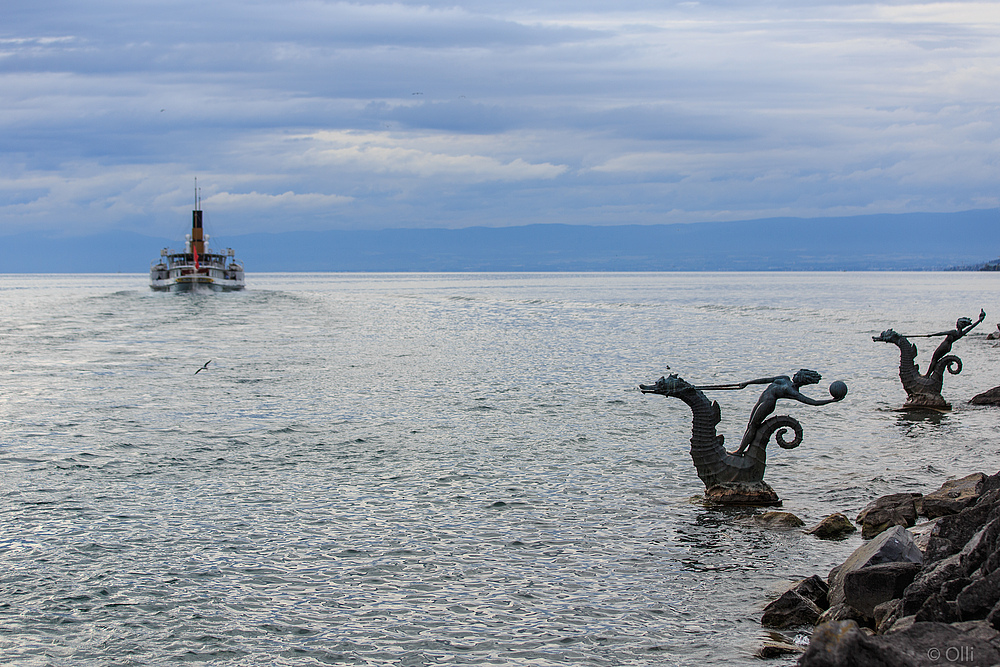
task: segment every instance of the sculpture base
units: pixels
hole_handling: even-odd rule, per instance
[[[905,410],[912,410],[927,409],[941,411],[950,411],[952,406],[939,395],[921,394],[913,394],[908,396],[907,400],[902,409]]]
[[[781,506],[782,502],[772,488],[766,482],[761,481],[757,482],[727,482],[711,486],[705,491],[705,504],[711,506]]]

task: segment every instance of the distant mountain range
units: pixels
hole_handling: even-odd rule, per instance
[[[1000,209],[948,213],[924,213],[807,219],[779,218],[746,221],[659,225],[588,226],[545,224],[497,228],[473,227],[457,229],[400,229],[246,234],[217,239],[224,246],[233,247],[249,273],[297,271],[350,272],[580,271],[930,270],[955,268],[976,269],[1000,255]],[[26,234],[0,237],[0,273],[34,273],[145,272],[163,247],[180,247],[187,221],[180,220],[177,239],[152,238],[132,233],[111,233],[82,237],[49,237]]]

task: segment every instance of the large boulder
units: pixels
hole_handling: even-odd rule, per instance
[[[926,564],[938,562],[964,549],[972,538],[990,522],[1000,517],[1000,489],[990,489],[997,476],[985,479],[985,485],[988,490],[973,504],[957,514],[941,518],[933,529],[924,551]]]
[[[815,575],[799,581],[777,599],[771,602],[765,607],[761,622],[765,627],[782,628],[806,625],[815,625],[824,609],[828,606],[828,584],[819,577]]]
[[[862,614],[865,618],[876,621],[874,610],[876,606],[902,597],[904,591],[920,571],[921,567],[920,563],[904,561],[878,564],[848,572],[844,578],[844,601]]]
[[[956,514],[975,502],[982,494],[987,476],[982,473],[975,473],[959,479],[945,482],[940,489],[924,496],[917,502],[919,513],[931,519],[952,514]]]
[[[974,667],[994,665],[1000,662],[1000,652],[994,644],[998,634],[985,621],[953,624],[916,622],[902,630],[888,635],[870,636],[863,632],[853,620],[824,623],[813,632],[809,646],[798,662],[800,667],[930,667],[950,664]]]
[[[829,587],[826,581],[816,575],[810,577],[799,581],[791,589],[814,603],[822,609],[826,609],[829,605]]]
[[[884,563],[901,562],[922,563],[922,554],[905,528],[898,526],[894,526],[858,548],[843,564],[832,571],[829,580],[830,591],[829,600],[831,606],[845,602],[844,587],[844,580],[849,573],[860,569]]]
[[[793,590],[789,590],[765,607],[761,620],[761,624],[766,627],[777,628],[783,628],[816,624],[823,611],[814,603]]]
[[[913,615],[917,621],[951,622],[986,619],[1000,601],[1000,489],[986,492],[972,505],[958,513],[940,518],[932,531],[925,552],[924,570],[904,592],[902,614]],[[984,485],[990,487],[996,476],[984,479]]]
[[[883,496],[871,502],[859,514],[855,520],[862,526],[862,539],[869,539],[893,526],[909,527],[915,524],[917,516],[916,501],[922,497],[920,493],[900,493]]]
[[[966,620],[984,619],[1000,601],[1000,570],[995,570],[985,576],[971,580],[967,585],[962,588],[955,598],[960,618]]]

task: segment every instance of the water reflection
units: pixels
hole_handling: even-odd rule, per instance
[[[924,436],[928,430],[948,423],[950,414],[935,410],[900,410],[897,414],[896,423],[897,427],[904,436],[912,438]]]

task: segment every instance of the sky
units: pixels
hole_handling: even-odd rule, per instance
[[[622,225],[987,209],[1000,205],[1000,2],[851,2],[815,0],[679,2],[643,0],[553,2],[549,0],[460,0],[412,3],[297,1],[5,0],[0,28],[0,236],[32,231],[68,237],[119,230],[172,239],[187,231],[197,181],[208,228],[220,235],[289,230],[494,227],[543,223]]]

